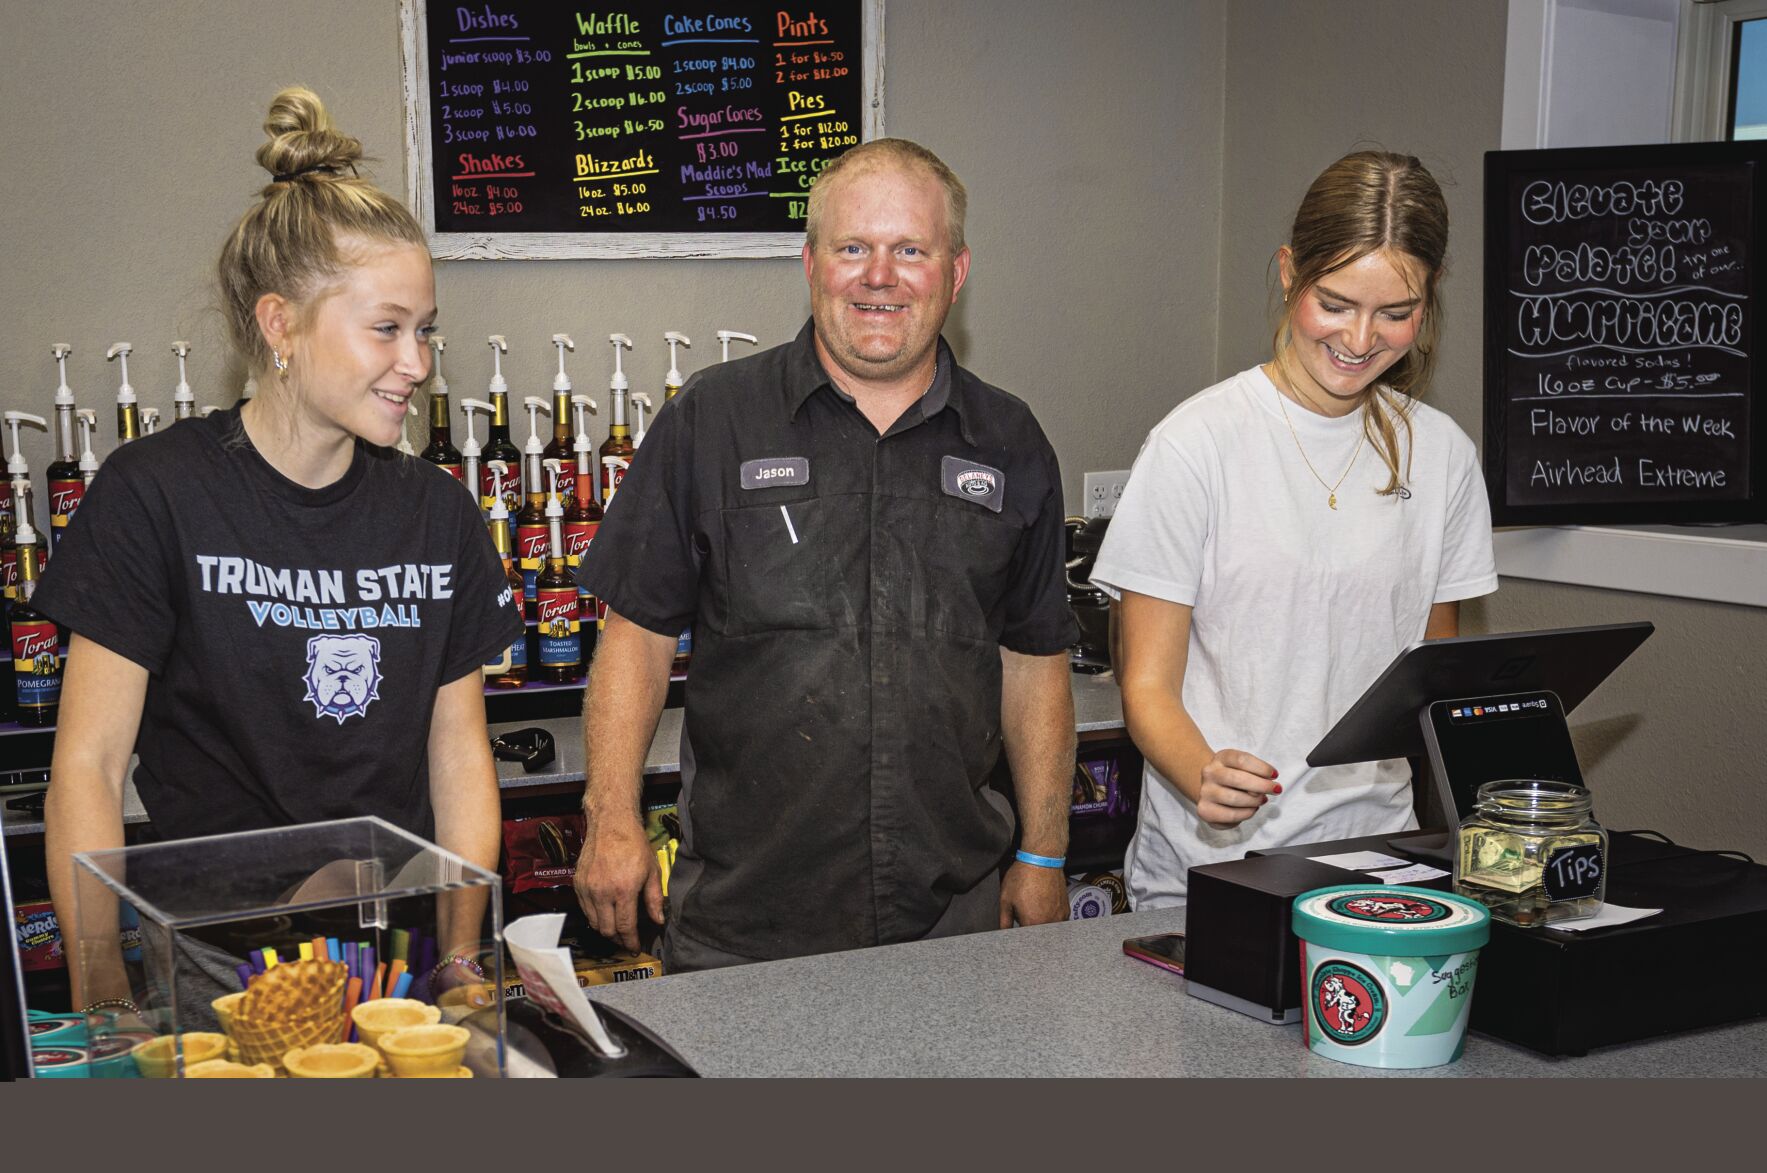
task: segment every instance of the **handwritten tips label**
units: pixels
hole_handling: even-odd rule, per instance
[[[1626,167],[1623,152],[1613,152],[1614,166],[1509,171],[1491,197],[1503,199],[1503,287],[1487,296],[1502,347],[1491,356],[1501,370],[1501,436],[1504,505],[1518,507],[1611,506],[1668,507],[1747,501],[1751,495],[1750,447],[1754,264],[1753,168],[1709,162],[1676,166],[1659,153]]]
[[[541,0],[427,7],[429,131],[438,232],[801,232],[813,180],[839,153],[861,142],[863,5],[857,0],[808,8],[735,2],[665,11],[638,5],[565,8]]]

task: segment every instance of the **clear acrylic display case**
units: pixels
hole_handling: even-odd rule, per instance
[[[352,975],[362,978],[358,1001],[368,1001],[378,967],[385,966],[382,995],[389,996],[398,970],[411,975],[405,997],[434,1004],[441,1023],[466,1027],[469,1037],[457,1076],[500,1077],[506,1072],[502,925],[500,877],[378,818],[366,817],[75,854],[77,945],[68,962],[79,966],[85,1003],[118,1002],[89,1014],[90,1077],[174,1076],[205,1058],[225,1058],[287,1074],[276,1048],[345,1041],[352,1030],[347,1012]],[[258,972],[301,961],[303,943],[324,965],[298,966],[253,1000],[263,1019],[232,1020],[245,984],[262,981]],[[139,918],[140,946],[118,932],[126,904]],[[340,1006],[331,1002],[340,968],[346,973]],[[483,969],[482,981],[465,965],[449,957],[466,957]],[[273,1008],[266,993],[272,987],[279,993]]]

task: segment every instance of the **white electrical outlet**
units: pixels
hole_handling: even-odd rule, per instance
[[[1087,519],[1112,517],[1129,477],[1129,470],[1084,473],[1083,492],[1083,514]]]

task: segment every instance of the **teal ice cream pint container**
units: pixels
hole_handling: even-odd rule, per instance
[[[33,1049],[31,1055],[33,1072],[37,1078],[88,1078],[89,1051],[83,1046],[47,1046]]]
[[[1480,949],[1490,940],[1490,913],[1477,901],[1426,889],[1378,884],[1365,884],[1316,889],[1294,898],[1291,925],[1300,942],[1302,990],[1307,1045],[1313,1052],[1336,1061],[1368,1067],[1413,1069],[1440,1066],[1458,1059],[1463,1049]]]
[[[69,1046],[84,1047],[88,1040],[88,1027],[83,1015],[54,1013],[30,1009],[27,1013],[27,1027],[31,1046],[35,1048]]]

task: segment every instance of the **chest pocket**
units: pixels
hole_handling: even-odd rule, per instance
[[[997,641],[1005,621],[1005,598],[1018,571],[1016,556],[1024,530],[1008,515],[997,515],[979,505],[949,497],[888,499],[879,529],[876,552],[878,576],[888,579],[878,601],[890,621],[915,630],[928,630],[979,641]]]
[[[819,629],[856,626],[864,612],[869,576],[867,498],[857,495],[836,495],[779,503],[753,504],[721,511],[724,582],[722,606],[727,634],[740,635],[791,629]]]

